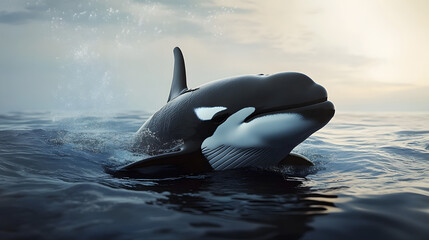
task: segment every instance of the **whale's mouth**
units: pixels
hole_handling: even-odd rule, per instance
[[[331,119],[335,112],[334,106],[331,102],[327,100],[327,96],[323,98],[320,98],[312,101],[301,103],[289,105],[278,107],[266,108],[257,110],[246,118],[245,121],[246,122],[252,121],[253,119],[265,116],[274,114],[287,113],[297,113],[303,115],[304,117],[315,118],[323,118],[323,119],[327,118],[328,122]]]

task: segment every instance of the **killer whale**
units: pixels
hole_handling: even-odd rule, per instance
[[[190,173],[246,167],[250,166],[267,167],[283,163],[312,163],[304,157],[290,153],[292,149],[315,132],[327,124],[334,115],[334,106],[327,98],[327,91],[303,73],[286,72],[269,75],[262,74],[242,76],[214,81],[195,88],[188,88],[186,78],[185,64],[181,50],[177,47],[173,49],[174,61],[173,79],[167,103],[147,120],[136,133],[132,151],[149,155],[149,157],[121,168],[115,173],[126,174],[165,174]]]

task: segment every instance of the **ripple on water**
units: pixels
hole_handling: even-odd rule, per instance
[[[429,114],[337,114],[331,123],[293,150],[315,162],[315,166],[306,168],[292,167],[264,169],[251,168],[159,179],[143,179],[113,178],[106,170],[145,158],[129,151],[129,146],[135,132],[149,115],[143,112],[130,112],[100,116],[88,114],[20,113],[0,114],[0,239],[106,239],[167,238],[190,239],[219,238],[274,239],[278,238],[297,239],[342,239],[380,239],[425,239],[429,234],[425,223],[429,222],[429,170],[428,154],[429,146]]]

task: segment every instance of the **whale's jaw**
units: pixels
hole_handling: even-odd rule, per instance
[[[221,170],[251,166],[266,167],[276,165],[297,145],[303,141],[316,131],[325,125],[332,117],[334,112],[333,105],[329,102],[325,101],[307,106],[300,107],[291,112],[268,112],[258,115],[253,115],[256,109],[252,107],[244,108],[232,115],[220,125],[212,135],[204,140],[201,146],[202,153],[214,170]],[[316,119],[309,117],[311,110],[323,114]]]

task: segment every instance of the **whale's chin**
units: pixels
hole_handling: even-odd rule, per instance
[[[251,166],[260,166],[264,167],[276,165],[285,157],[287,156],[294,147],[303,141],[313,133],[322,127],[320,123],[307,118],[298,113],[284,112],[265,113],[264,115],[260,115],[246,122],[245,119],[256,110],[252,106],[241,110],[232,115],[221,124],[217,128],[213,135],[205,139],[202,143],[201,148],[203,154],[215,170],[220,170]]]
[[[212,149],[208,147],[202,147],[202,153],[209,163],[214,170],[222,170],[246,167],[254,166],[255,167],[268,167],[275,166],[285,157],[290,153],[291,149],[272,148],[262,147],[254,147],[244,148],[222,145]]]

